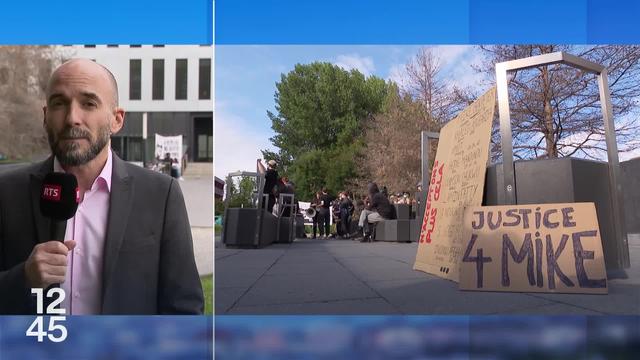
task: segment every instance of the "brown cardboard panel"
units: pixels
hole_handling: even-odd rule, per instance
[[[459,261],[463,244],[462,224],[464,208],[468,206],[479,206],[482,202],[485,175],[488,158],[492,123],[494,115],[496,99],[496,91],[494,87],[477,100],[441,129],[438,147],[429,185],[425,212],[422,225],[414,269],[423,271],[458,282],[459,272]]]
[[[460,276],[459,289],[466,290],[521,292],[580,293],[607,294],[606,274],[602,246],[594,203],[565,203],[563,204],[552,204],[470,207],[464,211],[464,249],[460,264]]]

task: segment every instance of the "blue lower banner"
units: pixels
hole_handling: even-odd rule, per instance
[[[380,359],[518,359],[522,358],[533,359],[547,358],[560,359],[586,358],[591,359],[632,359],[640,350],[640,317],[635,316],[281,316],[216,316],[215,321],[215,359],[350,359],[357,358]],[[41,317],[42,327],[38,329],[38,316],[2,316],[0,320],[0,360],[19,359],[212,359],[214,354],[213,318],[201,316],[69,316],[60,322],[52,321],[53,316]]]
[[[640,350],[640,317],[632,316],[384,316],[217,316],[215,320],[215,359],[354,359],[358,358],[375,359],[624,359],[636,358]]]
[[[213,319],[209,316],[67,316],[61,321],[50,321],[57,317],[49,316],[40,317],[32,316],[0,316],[0,360],[19,359],[67,360],[75,359],[213,359]]]

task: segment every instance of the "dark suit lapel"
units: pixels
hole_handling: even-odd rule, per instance
[[[104,251],[103,278],[103,304],[112,277],[117,264],[119,254],[132,205],[133,197],[133,188],[132,177],[130,177],[126,169],[125,162],[113,154],[113,164],[110,203],[107,228]]]
[[[49,232],[50,220],[42,215],[40,209],[40,193],[42,190],[42,183],[44,178],[47,173],[53,171],[53,157],[50,157],[42,163],[43,164],[30,174],[30,188],[31,198],[32,214],[37,236],[37,243],[42,243],[51,240]]]

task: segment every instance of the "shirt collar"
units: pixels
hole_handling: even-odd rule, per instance
[[[91,187],[91,190],[95,189],[96,186],[101,182],[105,184],[108,192],[110,192],[111,188],[112,169],[113,165],[112,152],[110,148],[108,152],[108,157],[106,162],[102,170],[94,181]],[[56,156],[54,160],[53,168],[54,172],[65,172]]]

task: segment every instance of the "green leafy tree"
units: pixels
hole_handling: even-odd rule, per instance
[[[324,186],[336,191],[345,188],[350,180],[356,177],[355,155],[363,149],[364,124],[376,113],[380,111],[387,92],[387,84],[381,79],[374,76],[366,77],[357,70],[346,71],[332,64],[316,62],[304,65],[299,64],[290,72],[281,76],[281,80],[276,83],[275,103],[276,113],[267,112],[276,135],[269,140],[280,150],[276,153],[263,150],[264,159],[275,159],[280,164],[279,175],[287,175],[296,183],[297,195],[304,199],[310,199],[315,191]]]
[[[237,184],[232,181],[227,181],[227,186],[231,186],[230,187],[229,191],[230,197],[228,205],[231,208],[252,207],[253,199],[253,195],[255,191],[256,187],[256,182],[254,177],[242,176]]]

